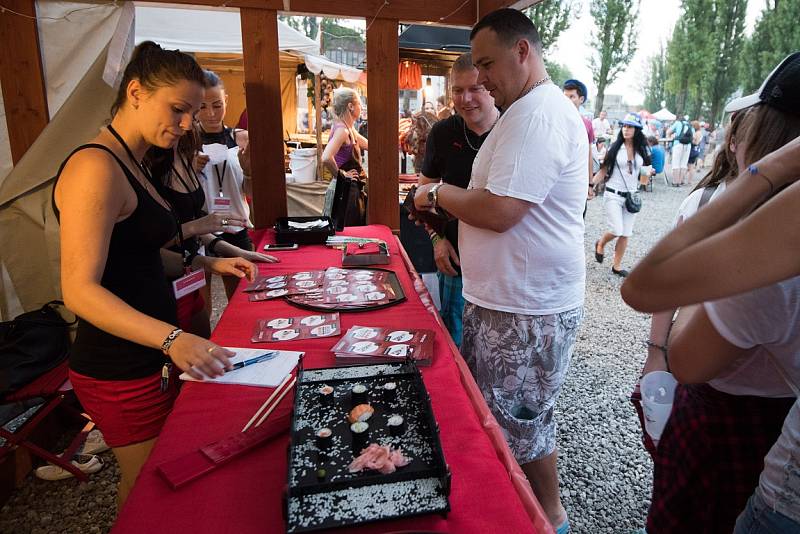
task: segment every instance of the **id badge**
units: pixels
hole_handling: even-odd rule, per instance
[[[231,198],[226,196],[219,196],[211,198],[211,211],[215,213],[220,212],[230,212],[232,205]]]
[[[172,284],[176,299],[179,299],[205,286],[206,284],[206,279],[204,270],[200,269],[191,272],[173,281]]]

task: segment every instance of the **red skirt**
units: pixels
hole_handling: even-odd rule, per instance
[[[98,380],[70,370],[69,377],[79,401],[103,434],[106,442],[110,447],[120,447],[142,442],[157,437],[174,403],[178,390],[177,372],[170,378],[168,392],[160,391],[161,378],[160,373],[133,380]]]
[[[177,307],[178,327],[185,331],[191,331],[191,325],[192,317],[201,311],[205,305],[205,301],[199,290],[198,290],[177,300]]]

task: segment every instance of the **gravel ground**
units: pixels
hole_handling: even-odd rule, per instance
[[[624,304],[619,295],[620,278],[610,272],[612,249],[607,247],[605,264],[599,265],[593,261],[592,245],[604,230],[602,198],[589,203],[586,234],[587,281],[585,320],[577,343],[569,375],[557,407],[560,455],[559,464],[564,499],[574,534],[630,533],[643,526],[649,502],[652,480],[652,463],[641,445],[639,424],[628,397],[644,361],[643,342],[648,332],[649,317],[633,311]],[[26,534],[67,533],[104,533],[109,531],[115,516],[115,488],[119,473],[112,454],[107,452],[100,455],[107,466],[83,485],[71,480],[46,483],[30,475],[0,511],[0,533]],[[667,188],[661,182],[654,192],[644,195],[644,207],[637,220],[623,266],[629,268],[668,230],[679,204],[688,192],[687,188]],[[213,286],[215,312],[211,320],[215,323],[226,300],[219,283]]]

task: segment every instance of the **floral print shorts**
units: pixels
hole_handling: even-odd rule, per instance
[[[561,313],[540,316],[517,314],[487,309],[466,301],[463,316],[463,337],[461,351],[488,405],[503,431],[515,458],[521,465],[547,456],[556,448],[556,423],[554,419],[554,406],[568,370],[573,348],[584,313],[583,306]]]

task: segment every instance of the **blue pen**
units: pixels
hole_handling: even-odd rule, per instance
[[[240,369],[247,366],[265,361],[271,360],[278,355],[278,351],[271,351],[253,358],[246,360],[233,364],[232,368],[228,372]]]

